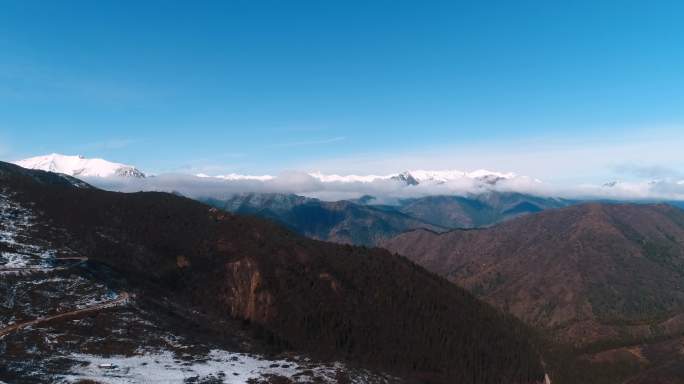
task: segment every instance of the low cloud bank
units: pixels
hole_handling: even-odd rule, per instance
[[[331,201],[358,198],[365,195],[375,196],[377,203],[392,204],[399,199],[435,195],[460,195],[477,194],[490,191],[527,193],[540,196],[579,199],[650,200],[684,200],[684,180],[670,179],[636,182],[615,182],[602,185],[587,184],[569,187],[550,185],[533,178],[522,176],[494,179],[485,179],[464,177],[445,181],[421,181],[416,186],[394,177],[380,177],[367,181],[324,181],[319,178],[303,172],[286,172],[268,179],[230,179],[198,176],[183,174],[166,174],[140,179],[114,177],[106,178],[84,178],[85,181],[102,189],[124,192],[153,191],[175,192],[191,198],[211,198],[224,199],[239,193],[292,193]]]

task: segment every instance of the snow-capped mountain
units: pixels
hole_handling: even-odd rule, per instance
[[[405,171],[397,174],[383,175],[347,175],[343,176],[335,174],[324,174],[320,172],[314,172],[309,175],[323,182],[340,182],[344,183],[363,182],[372,182],[380,180],[393,180],[401,182],[407,185],[432,184],[442,184],[457,181],[465,181],[470,180],[493,185],[501,180],[512,179],[519,176],[514,173],[504,173],[485,170],[482,169],[470,172],[466,172],[457,170],[419,170]]]
[[[520,177],[514,173],[504,173],[485,170],[482,169],[470,172],[466,172],[457,170],[422,170],[404,171],[399,173],[384,175],[362,175],[350,174],[346,175],[332,174],[326,174],[319,171],[307,173],[309,176],[323,183],[372,183],[378,181],[386,181],[391,180],[399,182],[408,186],[415,186],[421,184],[443,184],[453,182],[465,181],[485,185],[493,185],[502,180],[514,179]],[[266,175],[247,175],[232,173],[231,174],[210,176],[205,174],[197,174],[196,177],[207,178],[212,178],[233,181],[245,180],[266,181],[276,179],[276,176]]]
[[[468,180],[468,179],[482,182],[493,185],[502,180],[512,179],[519,176],[514,173],[503,173],[481,169],[470,172],[467,172],[456,170],[432,171],[428,170],[417,170],[408,172],[412,177],[420,183],[428,182],[438,184],[446,183],[459,180]]]
[[[120,177],[143,178],[146,177],[144,173],[132,166],[107,161],[103,159],[95,158],[90,159],[80,156],[70,156],[53,153],[48,155],[33,157],[13,162],[23,168],[40,170],[64,174],[77,177],[111,177],[115,176]]]

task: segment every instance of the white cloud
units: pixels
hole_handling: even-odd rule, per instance
[[[199,159],[181,170],[186,174],[168,173],[142,180],[95,179],[87,181],[104,188],[129,192],[142,190],[175,191],[191,197],[223,197],[242,192],[268,192],[291,193],[317,197],[327,200],[354,198],[369,194],[391,202],[399,198],[441,194],[468,194],[490,189],[569,198],[592,198],[684,200],[684,158],[681,154],[684,147],[684,137],[681,126],[649,132],[645,130],[620,137],[596,137],[590,140],[544,137],[532,140],[477,142],[446,148],[408,152],[399,150],[395,153],[354,154],[346,157],[317,161],[315,170],[308,163],[297,167],[300,171],[283,172],[276,175],[247,176],[234,173],[223,173],[227,169],[249,169],[247,164],[215,165],[230,158],[242,156],[226,154],[220,158]],[[437,181],[408,186],[389,177],[407,169],[453,169],[449,171],[412,171],[415,177],[433,176]],[[497,174],[503,177],[493,186],[476,180],[480,172],[462,173],[469,177],[454,177],[460,173],[454,169],[474,170],[484,168],[502,171],[515,171],[517,175],[505,172]],[[309,145],[333,143],[344,140],[344,136],[326,139],[286,143],[282,145]],[[216,178],[190,176],[187,172],[215,174],[222,173],[226,177]]]
[[[158,191],[177,192],[192,198],[207,197],[226,198],[237,193],[253,192],[260,193],[290,193],[330,200],[352,199],[367,195],[376,196],[380,202],[391,203],[398,199],[434,195],[465,195],[493,190],[498,191],[516,192],[553,197],[597,199],[641,199],[684,200],[684,183],[679,180],[669,180],[633,182],[619,182],[609,186],[598,184],[582,184],[569,187],[546,183],[531,177],[518,176],[497,180],[493,185],[481,179],[463,177],[441,182],[425,181],[413,186],[385,176],[368,181],[340,180],[324,181],[320,178],[304,172],[286,172],[272,177],[241,176],[230,179],[210,177],[200,177],[183,174],[164,174],[146,179],[92,178],[85,180],[92,184],[105,189],[127,192],[146,191]]]
[[[322,159],[316,163],[316,169],[326,173],[343,173],[382,174],[404,169],[509,169],[521,174],[534,176],[547,182],[569,187],[588,182],[600,184],[625,175],[617,169],[626,163],[638,167],[652,167],[659,164],[671,169],[684,169],[684,157],[681,152],[684,147],[684,126],[660,128],[654,132],[646,130],[617,137],[607,136],[584,140],[571,137],[540,137],[536,139],[516,140],[504,142],[494,138],[490,141],[471,142],[439,148],[400,150],[389,153],[357,153],[346,157]],[[296,168],[307,169],[309,164],[299,164]]]

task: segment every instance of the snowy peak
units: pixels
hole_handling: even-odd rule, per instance
[[[480,170],[467,172],[456,170],[421,170],[405,171],[401,173],[381,176],[377,175],[347,175],[343,176],[334,174],[330,175],[318,172],[310,173],[309,175],[323,182],[341,182],[345,183],[362,182],[372,182],[380,180],[393,180],[409,186],[413,186],[421,184],[442,184],[460,181],[473,181],[479,183],[490,185],[494,185],[501,180],[513,179],[519,177],[514,173],[504,173],[485,170]]]
[[[518,176],[514,173],[503,173],[481,169],[470,172],[465,172],[457,170],[432,171],[428,170],[419,170],[407,172],[416,180],[420,183],[428,182],[440,184],[461,180],[472,180],[482,182],[487,184],[494,185],[501,180],[512,179]]]
[[[481,169],[469,172],[454,170],[421,170],[405,171],[398,173],[386,175],[377,175],[373,174],[365,175],[347,174],[349,175],[330,174],[326,174],[319,171],[308,173],[309,176],[323,183],[371,183],[381,181],[392,181],[397,182],[402,185],[410,186],[443,184],[455,182],[466,182],[484,186],[495,186],[499,181],[517,178],[520,177],[514,173],[505,173],[490,171]],[[246,175],[231,173],[232,174],[210,176],[202,173],[195,175],[201,178],[211,178],[232,181],[242,181],[246,180],[257,181],[270,181],[278,178],[270,175]]]
[[[145,174],[134,167],[123,164],[110,162],[103,159],[95,158],[91,159],[85,158],[79,155],[73,156],[63,155],[54,153],[47,155],[28,158],[13,163],[27,169],[34,169],[64,174],[76,177],[113,177],[136,178],[144,178]]]
[[[410,173],[411,172],[406,171],[391,177],[392,180],[398,181],[403,183],[407,185],[417,185],[421,183]]]

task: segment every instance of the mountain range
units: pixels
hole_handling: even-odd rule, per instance
[[[329,202],[288,194],[260,194],[250,193],[238,194],[224,200],[208,198],[200,200],[211,205],[234,213],[255,215],[277,221],[305,236],[323,240],[362,245],[376,245],[383,240],[409,230],[420,228],[440,232],[455,228],[470,228],[488,226],[514,217],[547,209],[565,206],[572,202],[564,200],[538,197],[514,193],[487,192],[479,195],[461,196],[432,196],[401,200],[395,205],[373,205],[373,197],[367,196],[358,200]]]
[[[210,199],[202,199],[205,203],[224,210],[240,214],[254,215],[276,221],[301,234],[312,238],[342,243],[372,246],[383,240],[415,228],[424,228],[437,231],[443,231],[447,229],[407,215],[395,209],[358,204],[348,201],[327,202],[316,199],[289,194],[262,194],[246,193],[236,195],[226,200]]]
[[[502,180],[510,180],[522,177],[512,173],[503,173],[484,170],[478,170],[471,172],[465,172],[456,170],[438,171],[415,170],[386,175],[348,175],[324,174],[320,172],[312,172],[307,174],[314,179],[324,183],[370,183],[376,181],[394,181],[407,185],[432,184],[443,184],[453,182],[467,181],[482,185],[493,185]],[[16,161],[14,163],[28,169],[34,169],[66,174],[71,176],[108,178],[113,176],[124,177],[145,177],[144,173],[132,166],[113,162],[97,158],[90,159],[79,155],[74,156],[53,153],[48,155],[38,156]],[[276,177],[269,175],[246,175],[233,173],[213,176],[201,173],[195,176],[202,178],[212,178],[230,181],[246,180],[267,181],[272,180]]]
[[[78,361],[107,361],[99,369],[119,369],[119,365],[141,370],[175,355],[163,370],[170,372],[182,365],[198,370],[196,361],[224,361],[219,357],[231,353],[235,361],[248,361],[248,355],[222,351],[226,348],[263,348],[258,354],[277,353],[281,356],[306,355],[319,360],[337,362],[334,382],[535,383],[544,380],[544,368],[530,330],[517,320],[476,299],[473,295],[407,260],[383,250],[334,244],[308,239],[261,218],[234,215],[174,194],[150,192],[128,194],[102,191],[64,175],[25,169],[0,161],[2,196],[4,263],[13,259],[12,269],[3,266],[2,297],[27,297],[4,302],[0,330],[0,379],[15,382],[53,381],[64,376],[87,378],[98,373],[98,364]],[[254,382],[279,383],[297,381],[318,371],[283,377],[294,363],[274,362],[279,374],[269,374]],[[372,371],[355,381],[349,379],[356,371],[345,366],[360,366]],[[30,287],[60,284],[57,297],[49,290]],[[219,379],[234,369],[227,362],[223,371],[215,373]],[[214,334],[210,347],[199,347],[199,342]],[[35,318],[33,313],[53,313],[49,317]],[[54,263],[76,261],[69,267]],[[243,334],[240,343],[228,343]],[[114,364],[106,357],[119,356]],[[153,356],[143,364],[132,363]],[[325,364],[315,369],[325,371]]]
[[[564,207],[576,203],[570,200],[535,196],[513,192],[499,192],[490,191],[477,194],[469,194],[464,196],[446,195],[429,196],[402,200],[399,205],[398,210],[410,216],[430,223],[448,228],[472,228],[485,227],[523,215],[542,211],[548,209]]]
[[[643,202],[654,201],[684,201],[684,181],[674,178],[574,185],[560,185],[548,184],[534,178],[513,173],[482,170],[467,172],[455,170],[413,170],[382,175],[343,175],[312,172],[289,171],[275,176],[232,173],[221,175],[193,174],[177,171],[156,174],[152,177],[144,178],[144,173],[134,167],[99,159],[89,159],[78,156],[52,154],[14,162],[30,169],[49,170],[88,179],[90,183],[104,189],[124,192],[145,191],[179,192],[188,197],[225,199],[240,193],[289,193],[318,198],[327,201],[354,200],[366,194],[376,197],[376,203],[396,205],[399,200],[429,196],[463,196],[484,194],[489,192],[514,193],[547,197],[564,197],[573,200],[609,200]]]
[[[351,183],[355,182],[370,183],[375,181],[390,180],[397,181],[407,185],[436,184],[444,184],[452,182],[466,181],[470,181],[486,185],[493,185],[502,180],[510,180],[522,177],[512,173],[503,173],[481,169],[471,172],[467,172],[456,170],[444,170],[440,171],[430,170],[420,170],[404,171],[399,173],[386,175],[348,175],[324,174],[320,172],[309,173],[311,176],[323,182],[332,182]]]

